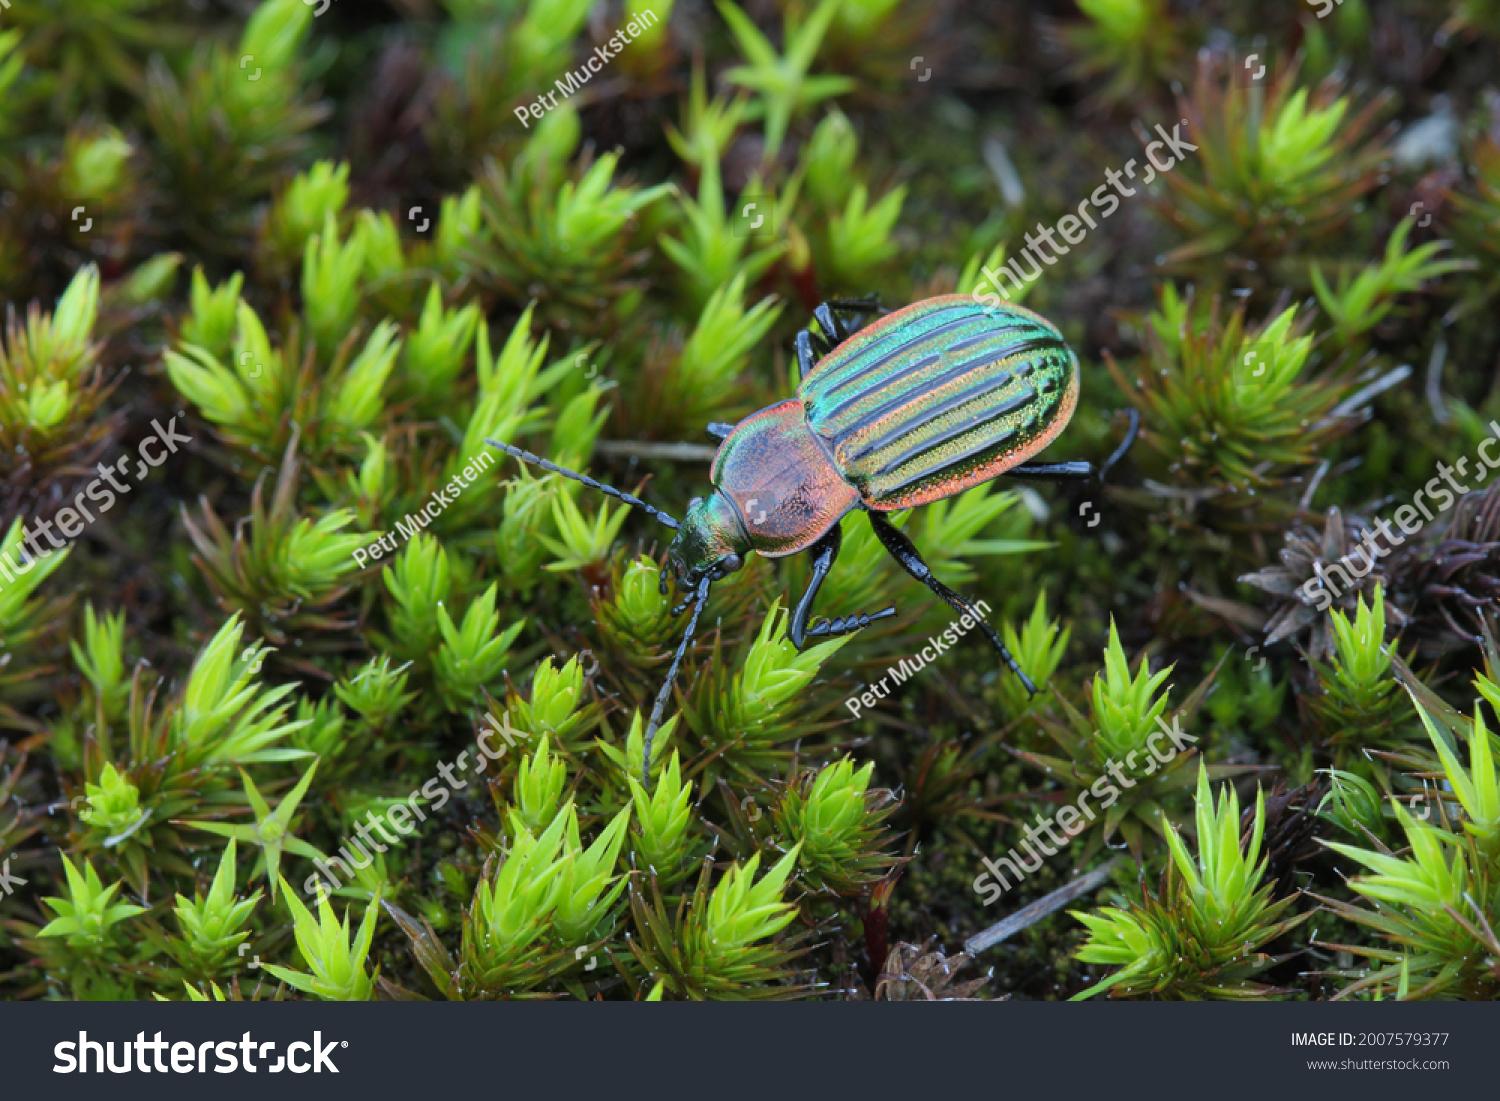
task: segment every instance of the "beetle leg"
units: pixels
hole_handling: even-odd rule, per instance
[[[813,345],[813,338],[807,329],[803,329],[798,332],[795,339],[795,349],[799,367],[800,378],[804,380],[811,375],[815,368],[816,362]]]
[[[868,514],[876,534],[886,549],[912,577],[924,584],[958,613],[973,617],[1008,667],[1018,676],[1029,693],[1035,695],[1037,688],[1021,669],[997,632],[967,598],[946,586],[935,577],[911,541],[880,512],[871,509]]]
[[[831,299],[826,303],[835,310],[856,314],[867,315],[883,315],[890,312],[880,304],[879,295],[873,293],[868,295],[846,299]]]
[[[1008,476],[1027,478],[1062,480],[1087,480],[1096,477],[1096,470],[1092,463],[1085,461],[1066,461],[1062,462],[1023,464],[1003,472]]]
[[[825,619],[808,629],[806,633],[808,637],[836,637],[856,632],[876,621],[894,616],[897,610],[893,605],[875,613],[858,613],[832,620]]]
[[[1006,475],[1041,479],[1072,480],[1103,479],[1116,464],[1123,458],[1135,441],[1139,430],[1139,413],[1130,408],[1127,433],[1122,441],[1098,469],[1086,461],[1069,461],[1046,463],[1022,464],[1005,471]]]
[[[808,329],[800,330],[795,339],[795,344],[801,378],[805,379],[811,374],[816,362],[815,355],[825,355],[858,330],[840,319],[836,311],[866,314],[881,314],[887,312],[879,303],[878,296],[872,294],[858,299],[833,299],[818,305],[812,312],[821,332],[814,334]]]
[[[848,334],[844,324],[838,319],[829,303],[825,302],[816,307],[813,311],[813,315],[824,337],[831,343],[836,344],[842,342]]]
[[[721,422],[712,422],[707,425],[706,431],[709,435],[716,439],[722,440],[728,437],[736,426],[732,424]]]
[[[872,294],[858,298],[826,300],[814,309],[813,316],[829,341],[839,343],[851,336],[858,330],[859,326],[851,325],[839,316],[840,312],[861,315],[881,314],[887,312],[880,306],[878,296]]]
[[[810,579],[805,591],[794,610],[789,628],[789,638],[798,650],[804,649],[807,622],[814,602],[824,580],[837,557],[841,544],[840,526],[836,524],[808,550],[812,562]]]
[[[789,629],[789,638],[798,650],[804,649],[807,637],[834,637],[855,632],[878,620],[893,616],[896,610],[892,606],[875,613],[857,613],[830,621],[826,619],[809,628],[807,624],[812,608],[822,584],[837,557],[841,543],[840,528],[836,525],[807,551],[812,559],[812,571],[807,588],[794,609]]]
[[[852,336],[862,328],[869,317],[883,315],[890,312],[880,305],[879,296],[874,293],[856,298],[830,299],[822,307],[830,311],[830,315],[839,329],[838,340],[843,341]],[[858,319],[853,324],[841,316],[848,314]]]

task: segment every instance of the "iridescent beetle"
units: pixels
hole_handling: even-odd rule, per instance
[[[1078,360],[1055,327],[1034,312],[1014,305],[983,305],[968,295],[928,298],[853,329],[843,317],[883,313],[871,300],[834,300],[813,311],[822,333],[798,332],[795,345],[802,377],[796,396],[755,411],[737,425],[711,424],[708,432],[722,440],[711,469],[712,495],[693,499],[682,522],[629,494],[505,443],[486,441],[519,459],[580,482],[643,510],[677,532],[667,553],[679,586],[691,593],[676,610],[693,609],[646,728],[644,769],[649,770],[651,744],[713,582],[740,568],[750,551],[773,559],[805,551],[811,555],[811,580],[792,614],[789,637],[800,650],[809,637],[838,637],[896,613],[893,607],[807,625],[818,593],[840,550],[840,519],[855,508],[864,510],[883,546],[907,572],[959,613],[972,616],[998,653],[1031,693],[1037,691],[994,629],[968,599],[937,580],[909,539],[884,514],[944,499],[1001,475],[1056,479],[1101,478],[1132,444],[1139,422],[1133,411],[1125,439],[1098,471],[1088,462],[1027,463],[1063,430],[1075,410],[1079,392]]]

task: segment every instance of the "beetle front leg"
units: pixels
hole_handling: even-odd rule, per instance
[[[879,620],[892,617],[896,614],[896,608],[891,605],[880,611],[873,613],[858,613],[831,620],[825,619],[808,629],[806,633],[808,637],[831,638],[853,633],[866,627]]]
[[[809,629],[806,624],[821,586],[837,557],[841,544],[841,530],[837,524],[807,551],[812,558],[812,570],[808,586],[793,612],[789,633],[790,640],[799,651],[805,647],[807,637],[833,637],[858,631],[875,621],[895,615],[895,607],[889,607],[873,614],[859,613],[830,621],[825,620]]]
[[[911,576],[928,587],[955,611],[973,618],[1007,665],[1019,678],[1029,693],[1034,695],[1038,689],[1022,670],[999,635],[968,598],[946,586],[934,576],[912,542],[880,512],[869,510],[868,514],[876,534],[885,548]]]
[[[807,588],[794,609],[789,629],[789,638],[799,651],[805,647],[807,622],[821,585],[835,562],[841,546],[841,527],[837,523],[807,551],[811,559],[811,574]]]

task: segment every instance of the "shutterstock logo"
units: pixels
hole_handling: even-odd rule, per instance
[[[207,1042],[165,1041],[158,1030],[150,1041],[139,1031],[133,1040],[91,1040],[86,1030],[79,1030],[76,1040],[61,1041],[54,1046],[54,1074],[93,1073],[166,1073],[189,1074],[249,1072],[341,1073],[331,1057],[334,1050],[348,1047],[348,1040],[322,1042],[321,1031],[315,1031],[311,1041],[290,1042],[284,1053],[278,1054],[276,1041],[256,1042],[247,1030],[238,1041]]]

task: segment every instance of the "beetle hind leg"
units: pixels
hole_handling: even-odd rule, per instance
[[[1125,436],[1121,442],[1099,468],[1086,461],[1071,461],[1021,464],[1004,472],[1007,476],[1051,480],[1094,480],[1103,481],[1113,467],[1120,462],[1133,445],[1139,432],[1140,420],[1138,410],[1128,409],[1129,422]]]
[[[999,635],[968,598],[946,586],[934,576],[912,542],[879,511],[870,510],[868,514],[876,534],[885,548],[912,577],[927,586],[956,612],[973,617],[992,645],[1010,670],[1017,675],[1030,695],[1035,695],[1038,689],[1020,667]]]
[[[1062,462],[1032,463],[1019,465],[1004,472],[1006,476],[1043,480],[1085,481],[1095,479],[1098,474],[1093,464],[1086,461],[1064,461]]]

